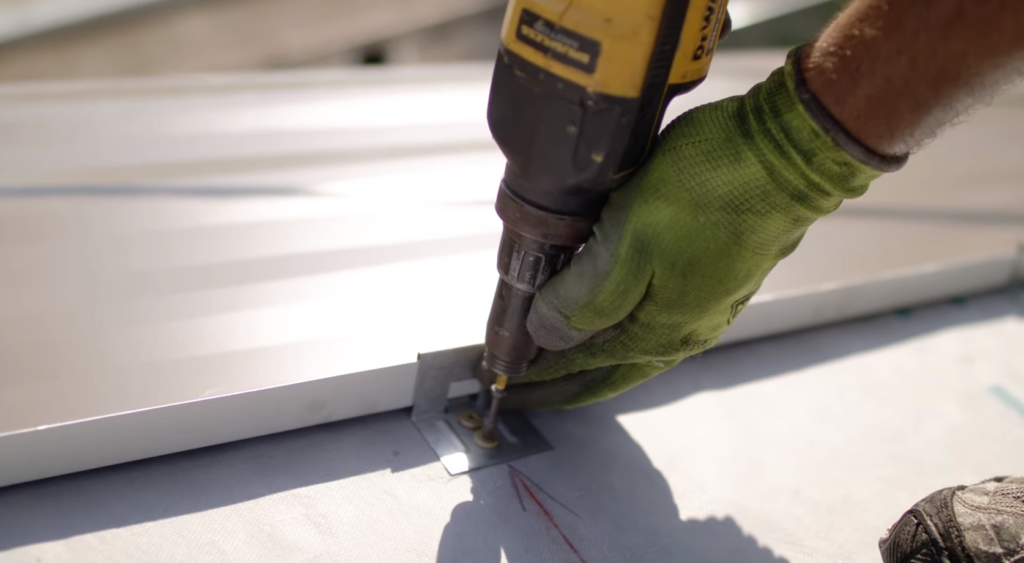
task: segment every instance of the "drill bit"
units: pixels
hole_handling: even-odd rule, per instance
[[[506,394],[505,388],[508,381],[508,376],[500,373],[496,375],[495,383],[491,385],[490,389],[491,399],[490,407],[482,428],[474,434],[474,442],[483,449],[494,449],[499,443],[499,439],[497,431],[498,414],[501,400]]]

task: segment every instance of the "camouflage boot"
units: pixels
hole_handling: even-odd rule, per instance
[[[997,477],[969,487],[959,486],[937,491],[917,503],[894,524],[878,542],[884,563],[1024,563],[1024,477]]]

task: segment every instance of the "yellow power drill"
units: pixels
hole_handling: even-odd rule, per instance
[[[505,225],[498,252],[499,279],[486,330],[486,350],[483,361],[491,392],[490,408],[483,426],[475,435],[477,444],[488,449],[498,444],[495,421],[508,378],[523,375],[539,351],[525,324],[535,293],[568,262],[587,240],[609,194],[620,185],[642,164],[654,145],[666,107],[675,96],[693,90],[706,76],[719,39],[729,30],[725,0],[509,0],[502,30],[502,40],[493,75],[487,115],[491,133],[508,161],[495,206]]]

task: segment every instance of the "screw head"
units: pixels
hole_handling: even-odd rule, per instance
[[[458,419],[461,426],[470,430],[477,430],[482,427],[483,421],[481,415],[477,412],[473,410],[467,410],[459,414]]]
[[[482,430],[477,430],[474,434],[473,438],[476,445],[483,449],[495,449],[499,444],[499,440],[496,432],[492,432],[486,433]]]

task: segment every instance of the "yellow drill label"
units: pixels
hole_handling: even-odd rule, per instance
[[[661,20],[665,13],[667,0],[509,0],[502,32],[502,41],[505,48],[535,65],[591,91],[618,97],[637,98],[641,95],[654,49]],[[725,18],[727,0],[689,0],[669,77],[669,84],[686,83],[701,79],[707,74]]]
[[[592,92],[635,99],[640,96],[655,42],[659,23],[666,0],[509,0],[502,32],[502,43],[507,50],[534,65]]]
[[[599,42],[548,20],[528,9],[522,9],[516,32],[517,38],[525,44],[553,59],[591,74],[595,71],[601,47]]]

